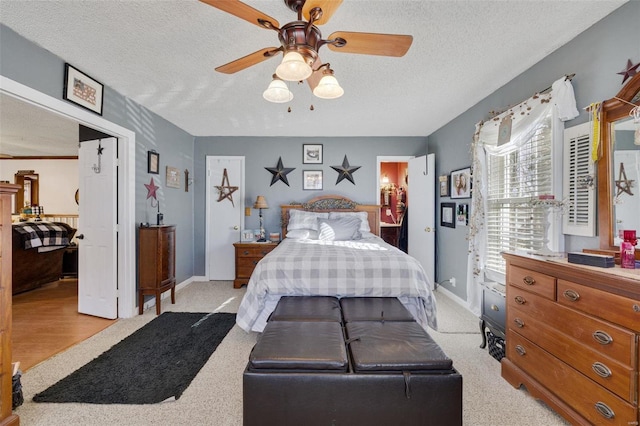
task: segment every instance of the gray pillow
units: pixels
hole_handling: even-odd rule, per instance
[[[356,240],[362,238],[359,230],[361,221],[358,217],[343,217],[343,218],[333,219],[327,219],[319,218],[318,221],[319,240],[330,241],[334,241]]]

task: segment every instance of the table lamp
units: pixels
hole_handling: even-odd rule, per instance
[[[264,197],[265,196],[258,195],[253,207],[255,209],[259,209],[260,236],[260,238],[256,241],[261,242],[266,242],[266,234],[265,230],[263,226],[263,220],[262,209],[268,209],[268,205]]]

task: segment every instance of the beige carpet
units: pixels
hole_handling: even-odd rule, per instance
[[[22,378],[25,402],[17,411],[23,425],[31,426],[82,425],[198,425],[233,426],[242,425],[242,374],[250,351],[255,343],[256,335],[246,333],[236,326],[230,332],[179,400],[152,405],[108,405],[35,403],[30,400],[34,394],[43,390],[94,358],[155,317],[155,308],[151,308],[142,316],[118,321],[109,328],[26,372]],[[500,377],[500,365],[484,350],[479,348],[480,338],[477,318],[443,295],[437,294],[440,332],[430,332],[434,338],[454,361],[454,365],[463,376],[464,425],[518,426],[563,425],[567,424],[544,405],[531,398],[525,391],[514,389]],[[194,283],[177,293],[177,304],[172,306],[167,300],[162,305],[164,311],[212,312],[236,312],[245,289],[234,289],[231,282]]]

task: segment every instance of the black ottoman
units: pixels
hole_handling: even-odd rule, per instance
[[[330,321],[341,322],[340,303],[336,297],[324,296],[282,296],[275,309],[269,318],[269,321]]]
[[[394,297],[354,297],[352,298],[344,298],[340,299],[340,303],[344,320],[346,323],[354,321],[415,321],[410,312],[406,309],[398,299]]]

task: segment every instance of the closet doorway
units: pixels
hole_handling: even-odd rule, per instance
[[[407,211],[409,203],[408,194],[408,187],[409,183],[408,176],[408,161],[413,157],[403,156],[393,156],[391,157],[378,157],[378,202],[381,206],[380,217],[380,235],[386,242],[407,252],[407,240],[402,233],[405,215]]]

